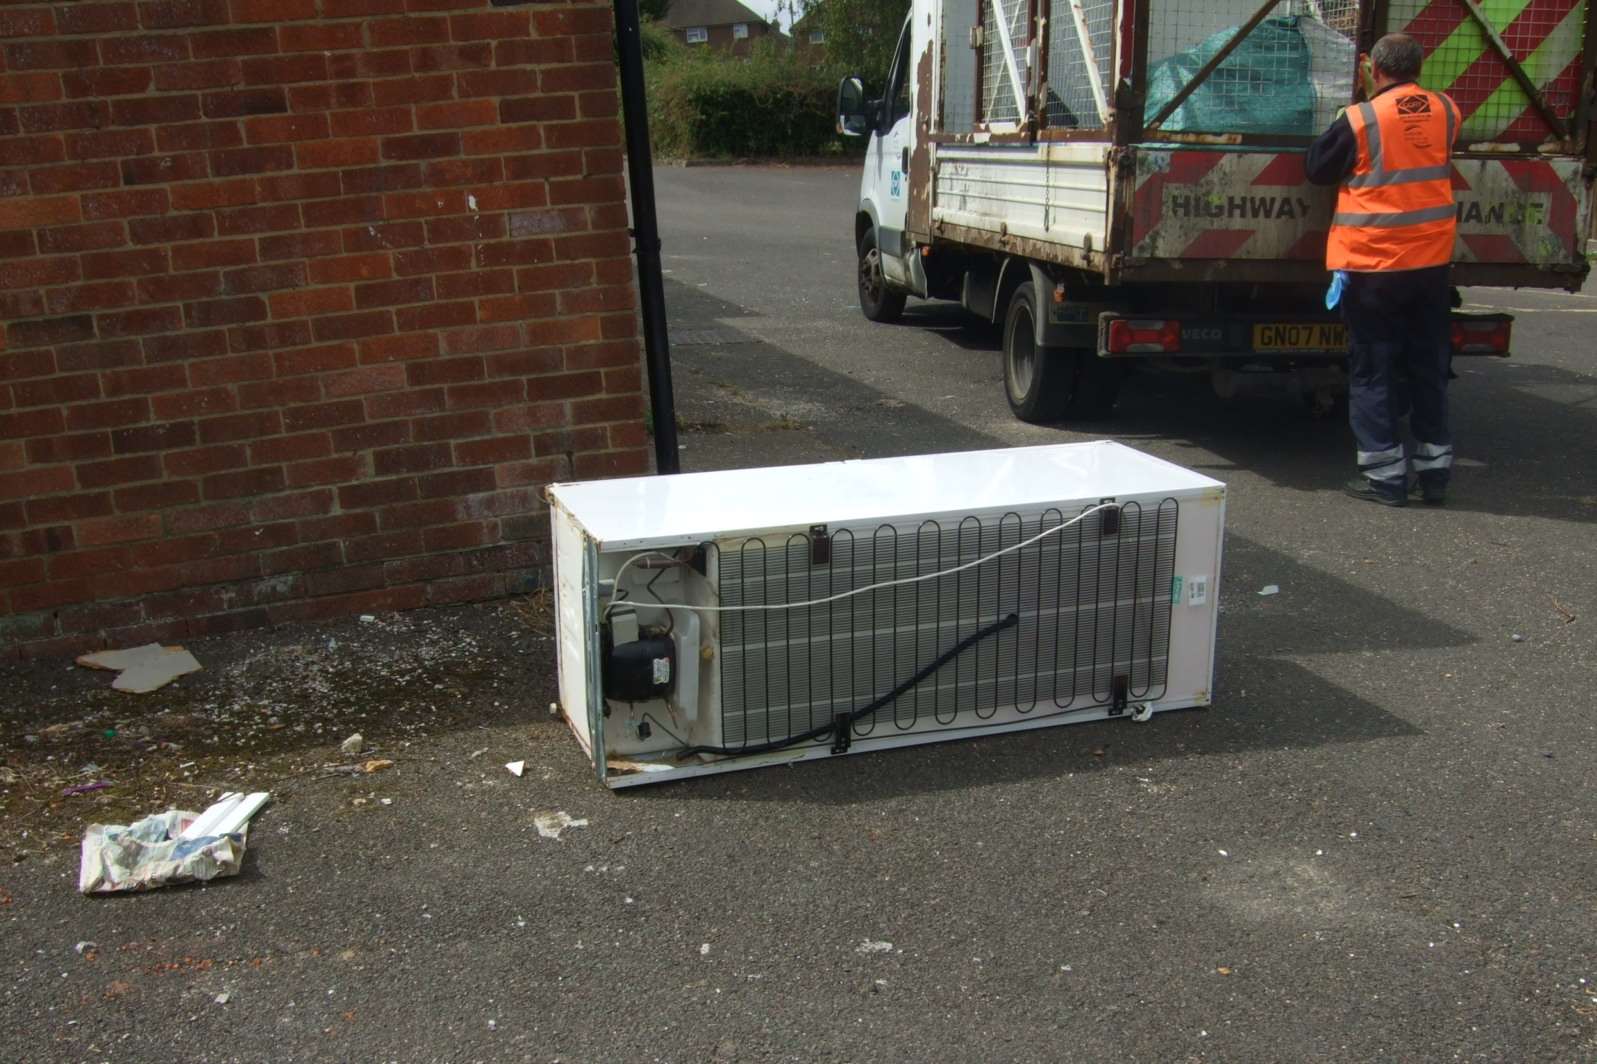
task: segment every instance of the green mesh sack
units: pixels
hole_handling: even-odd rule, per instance
[[[1310,79],[1311,53],[1295,17],[1268,19],[1261,23],[1160,126],[1166,132],[1315,134],[1315,93]],[[1169,56],[1151,67],[1145,115],[1150,121],[1239,30],[1237,26],[1215,33],[1195,47]]]

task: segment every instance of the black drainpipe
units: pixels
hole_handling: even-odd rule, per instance
[[[635,244],[645,354],[650,394],[657,473],[670,475],[680,471],[660,250],[646,108],[638,0],[613,0],[619,56],[621,92]]]

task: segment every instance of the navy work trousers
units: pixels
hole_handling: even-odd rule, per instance
[[[1361,474],[1374,481],[1406,481],[1409,466],[1400,432],[1400,420],[1407,414],[1416,443],[1411,462],[1415,471],[1445,483],[1452,465],[1452,440],[1448,420],[1447,390],[1451,356],[1451,292],[1448,266],[1412,270],[1350,273],[1340,304],[1349,332],[1350,418]]]

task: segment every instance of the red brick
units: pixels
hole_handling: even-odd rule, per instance
[[[253,240],[234,239],[194,244],[175,245],[171,248],[172,268],[176,271],[189,271],[208,267],[213,268],[243,265],[256,262],[256,246]]]
[[[302,487],[316,485],[334,485],[362,479],[367,473],[365,461],[360,455],[337,455],[329,458],[291,464],[285,467],[287,486],[292,487]],[[352,514],[343,516],[350,519],[359,516]]]
[[[547,126],[545,142],[552,148],[603,146],[620,144],[620,124],[614,119],[593,119],[569,123],[560,123]]]
[[[279,467],[266,467],[215,474],[203,478],[201,484],[204,497],[207,501],[232,498],[251,497],[283,490],[285,482],[283,470]]]
[[[187,27],[225,25],[228,21],[228,9],[227,0],[147,0],[139,4],[140,24],[147,29],[163,30]]]
[[[197,180],[210,176],[211,170],[208,160],[199,152],[174,155],[149,156],[124,160],[121,166],[121,180],[128,186]]]
[[[492,46],[486,43],[467,43],[444,45],[420,46],[411,50],[411,66],[414,71],[421,74],[443,71],[473,70],[490,67],[492,63]]]
[[[562,176],[574,176],[583,173],[584,162],[583,153],[576,151],[559,151],[516,156],[505,160],[507,180],[519,181]]]
[[[545,318],[555,312],[555,295],[548,293],[531,293],[512,296],[491,297],[480,300],[478,307],[479,320],[483,322],[510,321]],[[597,327],[590,328],[586,323],[540,323],[537,331],[529,333],[530,338],[541,343],[559,342],[563,339],[599,339]],[[567,335],[569,329],[577,330]]]
[[[399,391],[374,394],[364,398],[363,405],[367,419],[373,421],[388,418],[401,418],[441,412],[446,408],[444,388],[422,389],[407,388]],[[412,438],[408,435],[402,438]]]
[[[378,107],[388,107],[453,99],[455,88],[454,76],[448,73],[404,78],[387,79],[372,83],[373,103]]]
[[[57,367],[56,355],[50,350],[44,349],[9,353],[0,359],[0,380],[12,380],[39,377],[48,377],[55,374]]]
[[[61,372],[72,372],[96,370],[109,370],[138,365],[142,362],[139,341],[129,339],[68,345],[57,348],[55,354],[56,363]]]
[[[309,264],[309,275],[312,283],[323,284],[368,280],[391,277],[392,273],[389,255],[375,253],[323,259]]]
[[[268,299],[273,318],[287,318],[328,314],[350,311],[354,309],[354,300],[350,287],[327,287],[323,288],[302,288],[295,291],[273,293]]]
[[[63,95],[62,79],[58,73],[40,73],[26,74],[0,74],[0,103],[39,103],[60,100]]]
[[[394,256],[395,273],[401,276],[414,276],[423,274],[470,270],[473,260],[473,253],[471,247],[463,245],[448,247],[428,247],[396,252]]]
[[[436,334],[407,332],[397,335],[378,337],[362,340],[359,345],[359,361],[364,364],[427,358],[437,355],[438,341]]]
[[[396,322],[402,331],[441,329],[474,324],[478,321],[475,303],[468,301],[437,303],[401,308],[395,311]]]
[[[451,38],[447,19],[442,17],[412,17],[371,21],[367,27],[368,43],[375,48],[382,48],[446,42]]]
[[[90,339],[95,335],[94,319],[88,315],[75,315],[68,317],[27,321],[14,321],[8,325],[8,339],[11,349],[20,349],[37,346],[44,346]]]
[[[81,259],[84,277],[89,280],[111,278],[134,277],[155,273],[165,272],[168,268],[167,250],[162,246],[135,250],[91,253],[83,255]]]
[[[222,414],[238,409],[234,392],[226,388],[208,388],[152,397],[152,414],[158,418],[168,418]]]
[[[133,512],[147,510],[165,510],[197,503],[200,496],[198,485],[194,481],[170,480],[159,483],[121,489],[113,493],[117,509],[123,512]]]
[[[400,531],[373,535],[345,542],[345,553],[350,562],[392,559],[418,553],[423,549],[422,531],[418,529],[408,529]]]
[[[169,197],[166,188],[154,188],[84,193],[81,197],[83,217],[90,220],[166,213],[169,203]]]
[[[330,374],[323,378],[323,392],[330,398],[362,395],[405,387],[406,381],[406,371],[401,363],[371,365],[356,369]]]
[[[344,251],[356,252],[419,246],[425,242],[425,228],[420,221],[410,221],[361,226],[344,230]]]
[[[452,384],[485,379],[485,369],[483,359],[479,356],[467,356],[462,358],[436,359],[409,363],[406,372],[406,379],[412,387],[421,387],[443,384]]]
[[[228,331],[229,347],[236,352],[305,346],[313,342],[309,323],[304,321],[287,321],[237,327]]]
[[[468,126],[494,125],[498,119],[498,105],[492,100],[463,100],[419,105],[416,109],[416,124],[418,129],[458,129]]]
[[[186,35],[163,35],[146,36],[119,36],[107,38],[101,42],[101,60],[107,66],[153,63],[159,64],[180,62],[190,58],[189,39]]]
[[[8,263],[0,263],[0,288],[16,288],[37,287],[74,281],[80,278],[80,265],[78,261],[69,257],[14,260]]]
[[[536,150],[544,145],[543,127],[538,125],[514,125],[469,130],[464,133],[464,150],[466,155],[506,154]],[[539,205],[545,201],[539,196],[534,202],[509,205]],[[550,129],[561,128],[551,125]]]
[[[228,345],[226,333],[220,330],[206,332],[190,331],[168,336],[152,336],[144,338],[142,345],[146,362],[153,363],[176,360],[189,360],[215,356],[227,352]]]
[[[476,97],[480,96],[507,97],[539,92],[537,73],[530,69],[503,69],[469,71],[458,74],[458,92],[461,97]]]
[[[228,294],[255,293],[302,286],[306,283],[306,266],[301,262],[286,262],[225,271],[222,275],[224,291]]]
[[[218,233],[223,235],[260,234],[295,229],[301,225],[300,207],[296,204],[274,204],[255,207],[249,207],[217,212]]]
[[[264,320],[267,316],[267,308],[264,300],[258,297],[240,297],[188,304],[183,308],[189,328],[204,328]]]
[[[498,40],[524,38],[529,36],[529,16],[526,11],[464,14],[451,16],[449,21],[453,40]]]
[[[49,503],[37,499],[38,496],[70,491],[74,488],[73,471],[65,465],[12,472],[0,473],[0,499],[12,499],[29,500],[26,504],[30,512],[29,523],[43,523],[47,521],[68,519],[54,515],[54,511],[44,509]],[[35,507],[41,507],[39,517],[30,516]]]
[[[304,220],[307,227],[316,227],[380,221],[383,217],[382,199],[378,196],[355,196],[307,203],[303,205]]]
[[[415,419],[412,426],[412,438],[418,442],[441,441],[490,435],[492,429],[492,417],[487,411],[473,410]]]
[[[75,531],[79,544],[88,547],[152,539],[162,535],[162,517],[158,514],[122,514],[115,516],[84,520],[77,523]]]
[[[108,3],[80,3],[62,6],[56,9],[56,21],[60,32],[64,34],[97,34],[138,29],[137,11],[133,3],[112,2]]]
[[[515,380],[497,380],[483,383],[472,383],[450,386],[446,391],[446,401],[448,409],[455,410],[476,407],[495,407],[517,403],[525,398],[526,382]]]
[[[290,22],[314,20],[318,14],[316,0],[231,0],[232,22],[237,23],[268,22]]]
[[[555,347],[533,348],[495,353],[486,358],[488,377],[527,377],[542,376],[563,369],[562,349]]]
[[[312,169],[361,165],[375,163],[380,159],[379,143],[374,137],[364,138],[350,138],[311,142],[300,142],[293,146],[299,166],[303,169]],[[344,136],[335,132],[335,136]]]
[[[51,39],[23,41],[6,44],[3,49],[5,65],[11,70],[46,70],[77,69],[99,65],[98,49],[94,40],[78,40],[56,37]]]
[[[191,214],[178,216],[137,218],[127,222],[127,232],[134,244],[170,243],[205,239],[214,235],[214,221],[209,214]],[[103,223],[116,227],[119,232],[122,223]],[[116,246],[114,243],[102,246]]]
[[[161,91],[176,91],[219,88],[239,85],[242,81],[242,66],[238,59],[220,59],[187,63],[161,64],[154,68],[155,87]],[[266,113],[247,105],[245,110],[236,110],[231,102],[235,97],[243,97],[245,101],[271,100],[271,93],[241,93],[209,92],[201,96],[201,111],[207,117],[230,117],[242,114]],[[284,103],[281,92],[275,94],[275,103]]]
[[[339,175],[332,173],[313,174],[284,174],[274,177],[256,177],[256,191],[264,201],[287,200],[317,200],[321,198],[334,197],[340,193]]]
[[[250,118],[245,121],[246,140],[252,144],[271,144],[320,139],[329,137],[329,125],[327,115],[322,113],[280,115]]]
[[[193,54],[197,59],[256,54],[272,53],[278,50],[275,29],[261,28],[257,29],[236,29],[194,34],[190,36]]]
[[[221,294],[221,276],[215,272],[199,272],[195,273],[169,274],[143,278],[138,283],[138,293],[141,301],[149,303],[178,302],[210,298]]]
[[[193,446],[196,439],[196,430],[193,422],[183,421],[148,425],[119,429],[111,433],[113,448],[116,454],[131,454],[143,452],[170,450],[176,448]]]
[[[499,106],[501,120],[506,123],[544,122],[572,120],[576,117],[576,100],[570,96],[558,96],[548,97],[535,95],[502,100]]]
[[[393,193],[382,198],[382,216],[391,219],[398,219],[463,213],[467,208],[465,191],[458,189],[435,189],[430,191]]]
[[[504,216],[500,214],[478,215],[455,218],[429,219],[426,224],[428,242],[433,245],[498,240],[506,234]]]
[[[261,410],[212,418],[199,422],[200,436],[202,442],[207,444],[226,443],[272,435],[282,431],[282,414],[275,410]]]
[[[264,237],[259,240],[259,254],[262,261],[269,261],[294,258],[316,258],[338,254],[341,249],[341,239],[336,232],[303,232]]]
[[[132,281],[103,281],[48,291],[46,295],[47,306],[50,312],[63,314],[86,310],[97,310],[114,308],[133,304],[136,300]]]
[[[346,425],[362,421],[364,417],[360,402],[350,399],[294,407],[284,411],[284,430],[291,433]],[[290,382],[275,382],[281,384]]]
[[[161,127],[156,132],[156,143],[161,151],[185,151],[236,148],[243,144],[242,129],[236,121],[224,120]]]
[[[419,188],[423,182],[423,170],[421,165],[412,163],[362,168],[342,171],[338,176],[344,194],[351,195],[363,193],[393,191]]]
[[[339,110],[371,107],[374,101],[373,84],[365,82],[337,82],[293,86],[289,90],[290,108],[296,112]]]
[[[495,45],[495,65],[500,67],[529,66],[572,62],[574,57],[571,38],[564,34],[553,37],[500,40]]]
[[[11,119],[3,123],[10,132],[6,132],[6,162],[11,165],[43,164],[63,161],[69,156],[66,147],[67,140],[60,136],[53,135],[32,137],[15,136],[16,125],[14,112],[0,111],[0,119]],[[71,134],[71,138],[79,138],[82,134]]]
[[[325,489],[319,489],[277,496],[255,502],[251,509],[252,519],[258,522],[289,520],[324,515],[332,510],[334,498],[333,492]]]
[[[496,437],[454,444],[454,455],[457,465],[490,465],[509,461],[530,459],[532,455],[531,439],[525,435]]]
[[[358,424],[339,429],[333,435],[335,449],[339,451],[366,450],[378,447],[397,445],[410,439],[409,425],[402,421]]]
[[[223,446],[210,446],[172,452],[163,456],[164,469],[168,475],[185,477],[198,476],[241,467],[248,464],[247,449],[243,446],[234,444]]]
[[[266,85],[324,81],[328,78],[327,60],[322,54],[313,54],[286,55],[244,60],[242,64],[244,83],[248,85]]]
[[[553,428],[564,425],[566,421],[565,403],[556,401],[510,407],[493,412],[494,429],[502,433]]]
[[[364,309],[414,303],[430,302],[434,296],[432,277],[417,277],[355,285],[356,307]]]
[[[307,544],[265,554],[261,558],[261,572],[267,575],[284,572],[325,569],[342,564],[342,555],[337,543]],[[309,615],[303,612],[291,615],[286,612],[282,614],[270,613],[273,622],[290,619],[303,619]],[[299,607],[303,611],[306,604],[300,603]],[[333,616],[337,613],[330,612],[326,616]]]
[[[326,52],[362,48],[364,44],[361,23],[315,23],[308,24],[288,24],[279,26],[279,40],[282,51],[286,53],[301,52]]]
[[[382,142],[382,158],[393,160],[416,160],[461,155],[462,135],[457,132],[446,132],[384,138]]]
[[[78,198],[74,196],[57,196],[48,198],[32,197],[18,199],[0,200],[0,229],[35,228],[55,224],[79,222],[81,215]]]
[[[137,367],[107,371],[101,376],[102,386],[107,397],[112,398],[155,394],[184,389],[188,386],[188,375],[185,367],[175,362],[162,365]]]
[[[368,109],[334,112],[325,117],[330,121],[331,134],[336,137],[362,137],[410,132],[413,128],[413,119],[410,107],[392,107],[379,109]]]
[[[75,468],[79,486],[88,490],[111,487],[121,484],[162,479],[161,458],[152,453],[97,462],[81,463]]]
[[[230,177],[293,170],[295,161],[294,149],[287,145],[274,145],[220,150],[210,153],[211,168],[217,177]],[[257,198],[251,195],[236,202],[252,202]]]
[[[195,387],[208,387],[269,378],[273,372],[270,352],[251,352],[192,362],[188,368],[190,382]]]
[[[126,126],[141,126],[194,121],[201,117],[199,95],[154,95],[135,98],[117,99],[110,103],[111,124]]]
[[[11,387],[15,402],[18,407],[28,407],[46,405],[66,405],[80,403],[85,400],[99,398],[100,392],[98,377],[92,374],[58,375],[14,382]]]
[[[316,318],[312,322],[312,335],[319,341],[357,339],[362,337],[392,333],[394,329],[392,313],[388,311],[368,311],[351,314]]]
[[[294,378],[266,380],[238,384],[236,392],[240,408],[248,410],[268,408],[283,408],[317,402],[322,398],[319,380],[313,377],[298,377]]]

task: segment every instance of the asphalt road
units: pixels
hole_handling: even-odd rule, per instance
[[[244,877],[211,887],[89,902],[73,895],[70,849],[0,871],[5,1055],[18,1060],[1109,1061],[1589,1061],[1597,1059],[1597,789],[1593,785],[1597,382],[1591,338],[1597,296],[1476,290],[1470,299],[1519,313],[1513,360],[1464,363],[1453,393],[1460,465],[1449,507],[1387,510],[1340,496],[1353,462],[1349,434],[1282,396],[1218,401],[1194,381],[1136,380],[1100,432],[1222,479],[1230,486],[1215,707],[1133,723],[1083,725],[715,777],[612,795],[595,786],[574,740],[541,715],[553,685],[538,662],[481,728],[451,730],[410,748],[380,784],[394,806],[351,818],[346,794],[296,788],[262,816]],[[700,469],[1094,438],[1013,421],[1002,398],[996,336],[950,307],[914,303],[902,326],[871,326],[854,306],[850,219],[857,178],[840,169],[664,169],[657,175],[685,469]],[[529,828],[533,810],[562,810],[589,822],[550,841]],[[528,758],[525,778],[487,771],[469,754],[489,743],[493,761]],[[74,953],[76,940],[98,942],[98,961]]]

